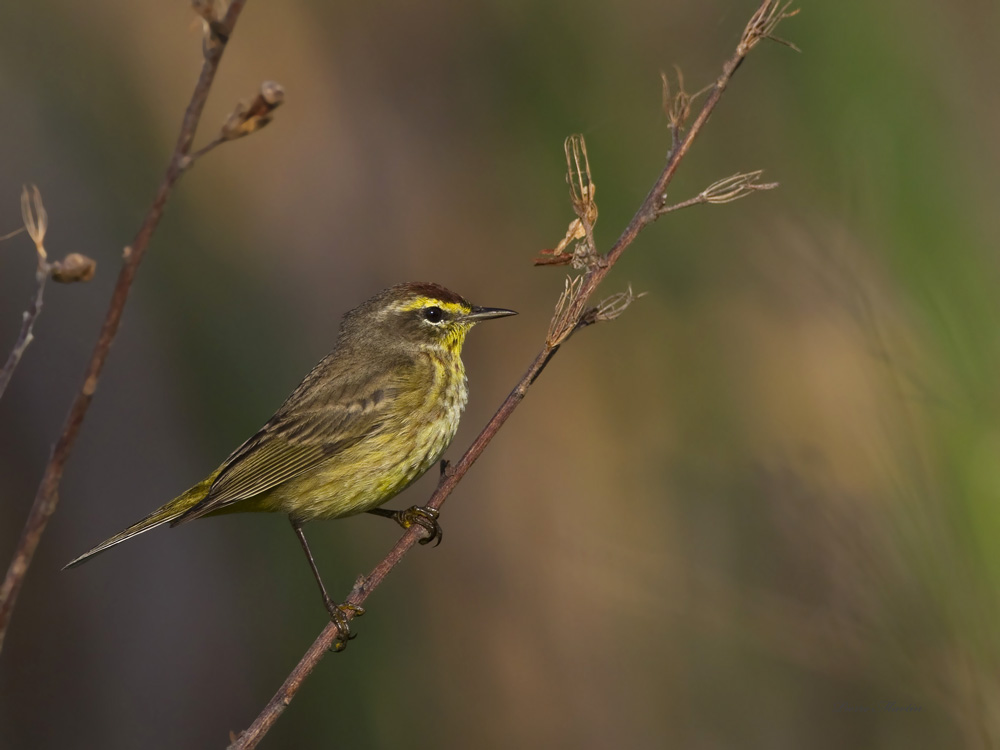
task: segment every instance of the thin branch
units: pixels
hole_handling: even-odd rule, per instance
[[[34,338],[33,327],[42,310],[44,289],[48,276],[48,270],[44,261],[39,258],[35,274],[35,291],[28,308],[22,315],[22,324],[16,341],[0,373],[0,397],[1,399],[25,351]]]
[[[183,167],[185,170],[191,167],[194,163],[196,161],[226,141],[221,135],[215,138],[204,146],[190,154],[185,161]]]
[[[35,276],[36,288],[28,309],[22,314],[22,325],[14,346],[0,373],[0,397],[2,397],[25,351],[34,338],[33,327],[42,310],[44,288],[49,275],[50,267],[47,261],[47,253],[44,246],[44,238],[48,225],[48,218],[38,188],[23,186],[21,200],[23,228],[28,233],[35,245],[37,262]],[[12,232],[8,237],[16,235]]]
[[[47,465],[16,549],[0,589],[0,650],[3,643],[20,588],[48,522],[58,503],[58,490],[65,467],[97,387],[98,381],[118,329],[129,292],[152,235],[164,213],[165,205],[177,181],[192,162],[189,156],[197,128],[223,53],[246,0],[230,0],[224,16],[217,17],[219,4],[205,0],[195,6],[205,20],[204,61],[200,75],[183,117],[179,135],[163,180],[131,244],[124,249],[123,262],[102,327],[86,370],[82,386],[73,403]]]
[[[25,351],[34,339],[33,328],[42,310],[45,285],[49,277],[60,283],[71,283],[79,281],[89,281],[95,273],[96,264],[92,259],[77,253],[71,253],[60,261],[49,262],[44,240],[48,225],[48,216],[38,188],[32,184],[30,190],[27,185],[22,188],[21,203],[23,227],[19,230],[0,237],[0,241],[17,235],[22,231],[26,231],[35,245],[36,254],[35,291],[28,308],[22,315],[22,325],[12,350],[0,373],[0,397],[1,399]]]
[[[680,163],[709,118],[731,78],[760,35],[769,36],[776,25],[773,0],[765,0],[751,19],[733,56],[728,60],[695,120],[682,139],[671,148],[666,166],[629,224],[606,255],[595,257],[581,280],[568,282],[561,308],[557,310],[544,345],[524,374],[483,430],[453,468],[443,471],[438,486],[426,506],[438,510],[525,396],[528,390],[569,335],[586,321],[588,299],[641,230],[659,216],[663,196]],[[282,685],[250,727],[232,742],[229,750],[250,750],[256,747],[292,700],[304,681],[338,639],[338,627],[332,622],[325,627]],[[360,606],[426,532],[415,526],[407,530],[367,577],[359,578],[345,603]],[[778,13],[782,18],[790,16],[785,5]],[[616,305],[613,301],[607,312],[618,310],[622,299]]]

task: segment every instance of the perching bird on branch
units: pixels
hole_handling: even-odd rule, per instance
[[[345,641],[349,633],[346,611],[363,612],[358,606],[337,604],[327,595],[302,530],[304,522],[368,512],[393,519],[405,528],[419,524],[431,533],[422,543],[441,537],[436,510],[417,506],[399,512],[379,508],[437,462],[454,437],[468,396],[467,380],[460,354],[467,332],[480,321],[517,314],[509,309],[477,307],[438,284],[408,283],[386,289],[345,315],[335,349],[308,374],[273,417],[207,478],[151,514],[67,564],[70,568],[132,537],[168,522],[173,526],[204,516],[247,511],[286,512],[307,556],[327,608]]]

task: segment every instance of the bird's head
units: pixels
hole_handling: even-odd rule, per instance
[[[473,305],[459,295],[436,283],[406,283],[386,289],[345,315],[341,333],[341,345],[362,341],[383,346],[392,341],[409,348],[432,349],[443,348],[454,354],[459,354],[467,332],[480,321],[514,315],[516,311],[500,308],[490,308]]]

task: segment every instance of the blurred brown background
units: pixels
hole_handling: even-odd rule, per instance
[[[779,30],[804,52],[764,43],[741,70],[670,192],[679,201],[734,171],[762,168],[783,187],[728,206],[697,207],[665,218],[642,234],[602,289],[650,292],[618,321],[582,332],[565,347],[445,508],[446,544],[413,552],[374,597],[350,650],[324,661],[265,743],[266,748],[986,748],[1000,745],[998,608],[1000,505],[1000,291],[997,3],[992,0],[809,3]],[[756,3],[713,0],[388,3],[254,2],[245,9],[211,96],[198,143],[265,78],[283,83],[288,100],[265,131],[215,151],[182,180],[138,277],[122,329],[63,484],[61,504],[30,572],[0,662],[0,748],[214,748],[250,722],[325,622],[311,579],[283,518],[234,516],[148,534],[71,573],[59,566],[197,481],[261,424],[333,341],[341,313],[385,286],[405,280],[438,280],[480,304],[515,307],[522,315],[475,331],[465,351],[473,395],[450,457],[457,458],[536,353],[565,273],[530,266],[535,253],[558,242],[571,216],[563,174],[562,138],[584,132],[599,190],[598,243],[606,250],[644,196],[668,150],[658,73],[680,63],[691,91],[713,81]],[[38,183],[50,214],[49,252],[83,252],[99,260],[98,277],[88,285],[50,286],[33,343],[0,406],[0,559],[5,567],[98,329],[124,246],[131,238],[158,184],[201,61],[199,33],[187,3],[55,0],[6,4],[0,14],[0,235],[19,226],[20,184]],[[383,555],[398,534],[392,525],[364,516],[308,529],[328,584],[341,593]],[[6,355],[32,290],[33,250],[24,236],[0,244],[0,350]],[[392,504],[422,502],[436,481],[429,476]]]

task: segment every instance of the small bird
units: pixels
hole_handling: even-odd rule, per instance
[[[480,321],[517,314],[510,309],[477,307],[440,285],[429,283],[406,283],[382,291],[344,316],[335,349],[315,366],[266,424],[202,481],[139,521],[64,566],[69,569],[132,537],[166,523],[175,526],[203,516],[245,511],[286,513],[306,555],[331,618],[337,623],[342,643],[350,636],[346,612],[364,613],[360,606],[335,604],[326,591],[303,532],[302,524],[315,519],[337,518],[365,512],[393,519],[405,529],[418,524],[430,532],[420,543],[441,538],[435,509],[417,506],[397,512],[378,507],[407,487],[438,461],[454,437],[468,397],[467,377],[460,355],[467,332]]]

